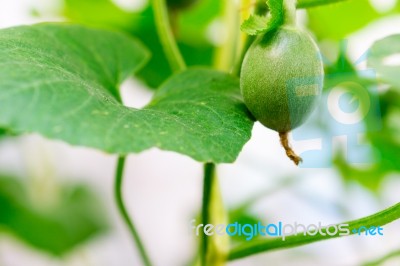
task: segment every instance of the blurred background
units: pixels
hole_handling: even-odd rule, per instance
[[[305,164],[299,168],[294,166],[285,155],[275,132],[255,124],[251,141],[246,144],[235,164],[220,165],[218,171],[224,202],[229,211],[231,221],[272,223],[280,221],[285,223],[326,224],[336,223],[366,216],[399,202],[400,178],[399,138],[400,100],[399,88],[393,84],[381,82],[379,75],[368,68],[365,57],[375,41],[400,32],[400,0],[350,0],[343,3],[298,11],[299,24],[313,35],[322,51],[327,75],[323,101],[306,125],[293,133],[292,145],[304,158]],[[47,140],[37,135],[10,136],[7,132],[0,132],[0,266],[78,266],[140,265],[140,260],[132,240],[117,211],[113,195],[113,179],[116,157],[91,149],[71,146],[62,142]],[[188,265],[196,255],[196,237],[189,229],[190,222],[199,212],[202,193],[202,165],[185,156],[170,152],[152,149],[142,153],[129,155],[125,172],[124,197],[131,216],[135,221],[155,265]],[[152,60],[136,76],[123,84],[122,92],[125,105],[141,108],[149,101],[155,88],[172,74],[156,34],[151,7],[147,0],[0,0],[0,28],[46,21],[70,21],[99,27],[117,29],[138,37],[152,52]],[[264,265],[306,266],[319,265],[361,265],[400,250],[400,222],[396,221],[384,227],[384,236],[352,236],[313,244],[302,247],[263,254],[232,262],[231,266]],[[180,1],[169,1],[176,37],[188,65],[215,65],[214,53],[228,39],[227,29],[221,16],[224,1],[200,0],[180,10],[175,4]],[[367,91],[370,112],[363,113],[366,105],[362,97],[355,95],[353,87],[360,87]],[[394,257],[378,265],[400,265],[400,257]],[[248,12],[249,7],[242,7],[232,0],[233,12]],[[391,63],[400,69],[399,57]],[[237,244],[246,240],[235,237]]]

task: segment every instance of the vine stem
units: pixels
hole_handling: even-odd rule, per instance
[[[169,63],[171,67],[174,72],[178,72],[182,71],[186,69],[186,65],[177,45],[172,31],[165,0],[153,0],[153,6],[155,18],[155,22],[158,34],[163,48]]]
[[[166,6],[165,0],[153,0],[153,6],[155,14],[155,22],[161,43],[169,63],[174,72],[184,71],[186,69],[186,65],[177,45],[172,32],[170,22],[168,15],[168,10]],[[204,163],[204,184],[202,210],[202,222],[205,224],[215,219],[219,220],[221,216],[225,213],[219,197],[219,187],[216,186],[215,177],[216,179],[216,165],[213,163]],[[227,251],[224,252],[224,248],[228,246],[223,241],[217,242],[208,241],[207,237],[203,236],[201,239],[200,250],[200,264],[206,266],[210,261],[216,266],[223,265],[226,258]]]
[[[221,35],[226,35],[222,44],[218,46],[215,50],[213,61],[214,68],[224,71],[231,72],[235,62],[238,52],[238,48],[240,41],[241,34],[238,25],[240,21],[239,6],[230,0],[223,0],[223,18],[224,32],[226,33]]]
[[[331,235],[323,235],[319,232],[314,235],[306,235],[300,234],[287,236],[284,241],[279,237],[254,241],[248,244],[244,244],[236,248],[232,249],[227,260],[233,260],[238,259],[259,253],[281,249],[291,248],[312,243],[319,241],[340,237],[343,236],[338,233]],[[398,203],[386,209],[369,216],[340,224],[348,224],[349,234],[357,234],[360,227],[369,228],[372,226],[382,226],[400,218],[400,203]],[[339,224],[335,225],[339,227]]]
[[[297,7],[298,9],[315,7],[318,6],[330,4],[347,1],[349,0],[298,0]]]
[[[218,180],[216,173],[216,165],[212,163],[205,163],[204,166],[203,197],[201,215],[202,224],[205,226],[209,224],[226,224],[228,220],[224,206]],[[226,260],[229,250],[229,236],[217,236],[219,237],[212,236],[210,237],[205,234],[202,234],[200,240],[200,266],[207,266],[211,265],[216,266],[222,266],[226,264]]]
[[[123,201],[122,189],[123,179],[123,175],[126,158],[125,156],[119,156],[117,161],[117,165],[115,175],[115,195],[117,204],[119,211],[125,222],[135,242],[140,254],[142,261],[145,266],[150,266],[152,265],[148,256],[145,248],[142,242],[138,232],[133,222],[130,218],[126,208]]]
[[[211,198],[211,192],[213,180],[215,177],[215,165],[211,163],[205,163],[203,173],[204,173],[203,186],[203,191],[202,208],[201,215],[202,223],[205,225],[209,223],[209,218],[210,210],[209,210]],[[201,249],[200,258],[201,266],[206,266],[207,264],[208,237],[204,234],[202,234],[201,243]]]

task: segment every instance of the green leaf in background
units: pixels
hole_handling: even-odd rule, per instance
[[[140,44],[125,35],[78,26],[57,24],[39,24],[39,25],[6,29],[0,31],[0,127],[9,128],[15,133],[30,132],[37,132],[49,138],[60,139],[72,144],[96,148],[112,153],[125,154],[142,151],[154,147],[177,152],[190,156],[198,161],[223,162],[233,162],[250,137],[253,122],[240,96],[238,80],[230,75],[208,70],[190,70],[173,77],[158,90],[150,104],[141,110],[126,107],[118,102],[118,86],[125,78],[142,64],[148,54]]]
[[[392,35],[376,42],[372,47],[368,56],[368,66],[374,69],[377,73],[378,79],[391,87],[385,92],[381,93],[380,100],[381,109],[382,129],[380,132],[371,133],[369,137],[379,151],[377,155],[379,159],[379,168],[384,169],[388,172],[393,171],[400,171],[400,160],[397,152],[400,147],[400,129],[398,117],[400,113],[400,83],[398,79],[400,71],[400,35]]]
[[[378,192],[383,179],[387,173],[386,171],[381,171],[384,169],[380,169],[378,165],[374,164],[374,165],[362,168],[353,166],[349,164],[341,154],[337,154],[333,161],[341,176],[346,183],[347,184],[352,184],[354,181],[373,192],[376,193]]]
[[[0,141],[4,136],[5,138],[5,136],[7,133],[6,129],[0,128]]]
[[[351,0],[330,5],[322,6],[308,9],[309,21],[308,27],[317,37],[319,39],[327,39],[340,40],[346,37],[351,33],[356,31],[383,15],[376,11],[368,0]]]
[[[187,9],[182,12],[178,13],[175,18],[177,20],[176,31],[176,37],[180,43],[186,43],[192,45],[205,44],[209,44],[209,40],[207,36],[207,32],[209,29],[211,23],[219,18],[221,12],[223,11],[224,5],[223,1],[207,0],[198,0],[195,5],[191,8]],[[185,60],[189,59],[189,57]]]
[[[17,237],[33,247],[58,256],[63,255],[97,235],[104,232],[108,227],[106,216],[98,199],[86,186],[65,186],[61,188],[57,203],[53,206],[44,208],[39,208],[40,206],[33,205],[28,192],[27,184],[15,178],[11,178],[2,176],[0,179],[0,229]]]
[[[400,34],[387,37],[374,43],[370,50],[368,58],[368,66],[376,70],[379,79],[391,85],[396,89],[400,90],[400,81],[399,77],[400,69]]]
[[[400,113],[400,93],[392,89],[391,89],[381,95],[379,100],[381,108],[381,124],[382,128],[378,131],[374,130],[370,130],[370,128],[375,127],[373,120],[365,120],[367,136],[366,136],[373,148],[371,155],[375,163],[362,167],[358,167],[353,165],[349,165],[342,157],[338,156],[335,159],[335,163],[343,177],[347,181],[356,181],[371,190],[377,193],[384,178],[391,173],[400,172],[400,159],[398,155],[398,151],[400,148],[400,142],[399,138],[400,132],[400,127],[398,121],[398,117]]]
[[[309,8],[316,7],[318,6],[331,4],[344,1],[351,1],[349,0],[298,0],[297,3],[297,8],[301,9],[302,8]]]
[[[239,210],[234,210],[229,212],[229,224],[233,224],[237,222],[237,223],[242,225],[247,224],[248,224],[252,225],[257,224],[262,221],[262,219],[250,213],[249,211],[241,209],[237,209]],[[246,235],[238,234],[234,234],[231,238],[232,238],[232,240],[237,242],[240,243],[244,243],[248,241],[250,241]],[[255,239],[259,237],[259,235],[258,235],[251,239],[251,240]]]
[[[267,0],[266,3],[270,11],[267,16],[260,16],[255,14],[250,16],[248,19],[243,22],[240,29],[250,35],[256,35],[265,33],[278,27],[283,23],[283,18],[284,14],[283,7],[283,0]]]
[[[150,60],[146,66],[139,70],[136,76],[143,81],[151,88],[156,88],[170,76],[172,72],[168,63],[158,36],[154,21],[154,15],[151,5],[146,5],[142,10],[132,11],[126,11],[117,6],[110,0],[64,0],[64,4],[65,8],[63,13],[70,21],[107,28],[113,28],[124,31],[136,37],[142,41],[151,52],[152,56]],[[171,17],[178,44],[187,65],[192,66],[197,65],[208,66],[212,64],[213,51],[214,47],[207,38],[207,32],[211,22],[217,17],[222,7],[221,1],[207,0],[201,0],[191,7],[178,12],[174,11]]]
[[[378,41],[371,47],[368,57],[368,66],[377,72],[378,79],[390,85],[389,89],[379,95],[380,117],[365,120],[366,132],[367,139],[372,145],[373,149],[371,155],[375,163],[364,167],[349,165],[342,156],[337,155],[334,161],[341,175],[345,181],[356,181],[372,191],[379,192],[380,185],[386,176],[392,173],[400,171],[400,160],[398,154],[398,149],[400,149],[400,128],[398,119],[400,112],[400,83],[397,78],[400,72],[399,58],[400,50],[400,35],[393,35]],[[381,125],[381,130],[371,130],[371,128],[376,128],[377,118]]]
[[[134,24],[136,18],[134,14],[127,12],[123,10],[117,6],[111,1],[107,0],[65,0],[63,16],[64,15],[69,18],[74,18],[74,20],[79,21],[91,22],[97,25],[103,25],[111,27],[124,29],[129,30],[132,24]]]

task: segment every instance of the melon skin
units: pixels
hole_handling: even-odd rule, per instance
[[[309,34],[294,27],[281,27],[277,29],[257,37],[246,53],[241,70],[240,85],[245,104],[254,117],[265,126],[278,132],[288,132],[304,123],[314,109],[322,92],[324,71],[319,49]]]

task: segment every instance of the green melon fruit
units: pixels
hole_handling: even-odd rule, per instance
[[[281,133],[286,133],[299,126],[307,119],[314,108],[321,93],[323,81],[323,67],[318,48],[315,43],[309,35],[293,26],[283,26],[258,37],[249,48],[242,64],[240,85],[245,104],[256,119],[265,126]]]

